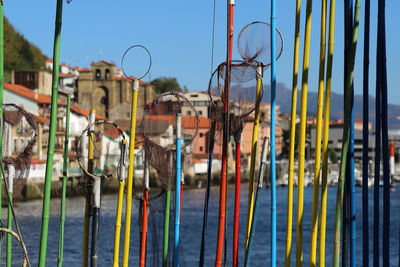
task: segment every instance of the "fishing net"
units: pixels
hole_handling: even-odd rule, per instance
[[[38,135],[37,127],[34,115],[30,114],[21,107],[14,104],[3,104],[3,161],[9,174],[13,172],[14,178],[13,176],[14,190],[20,190],[24,186],[29,176],[32,156],[36,152],[35,145],[37,141]]]
[[[123,140],[125,140],[125,133],[119,128],[117,124],[107,121],[99,121],[88,125],[82,132],[76,144],[76,151],[78,164],[84,173],[80,179],[79,184],[86,194],[91,193],[91,187],[95,179],[101,178],[102,189],[104,190],[111,181],[112,179],[116,178],[122,164],[126,164],[125,162],[121,163],[120,157],[124,157],[122,153],[126,153],[126,149],[124,149]],[[93,171],[88,171],[88,148],[89,138],[93,142],[94,148]]]
[[[182,114],[181,125],[182,134],[181,160],[183,172],[185,159],[192,150],[192,143],[197,134],[199,126],[199,119],[195,107],[188,99],[178,92],[167,92],[160,95],[151,102],[145,105],[142,120],[139,126],[138,133],[143,140],[142,146],[144,151],[145,157],[150,167],[150,184],[161,189],[151,189],[149,192],[149,208],[148,243],[150,244],[148,253],[147,262],[151,266],[161,266],[162,253],[163,227],[164,219],[166,215],[165,205],[166,201],[166,191],[175,190],[181,190],[175,187],[174,179],[175,175],[176,147],[175,141],[177,128],[176,127],[176,120],[177,114]],[[171,194],[170,227],[169,258],[168,262],[172,263],[173,235],[174,202],[174,194]],[[181,265],[185,263],[183,255],[181,258]],[[137,205],[141,207],[141,201]],[[139,220],[139,227],[142,222]]]
[[[176,120],[177,113],[182,114],[182,137],[183,141],[181,149],[183,154],[187,154],[191,152],[190,147],[198,131],[199,125],[199,120],[196,109],[190,101],[179,92],[167,92],[160,95],[144,107],[144,114],[140,125],[139,133],[144,140],[143,145],[146,157],[150,165],[157,173],[160,184],[163,189],[171,188],[170,178],[174,176],[175,148]]]
[[[233,60],[229,65],[225,62],[221,63],[214,72],[210,80],[209,85],[208,92],[213,104],[211,115],[212,119],[216,120],[220,129],[222,129],[222,125],[223,103],[225,103],[225,82],[227,74],[230,75],[229,108],[229,135],[234,136],[236,140],[240,139],[240,135],[243,130],[245,120],[254,111],[256,102],[262,100],[262,89],[261,92],[261,97],[257,98],[255,91],[256,84],[257,70],[255,67],[247,63],[248,62]],[[220,134],[216,137],[216,141],[220,142],[221,138],[221,131],[215,131]]]
[[[262,63],[264,67],[271,65],[271,25],[268,23],[260,21],[256,21],[251,23],[247,25],[241,30],[239,34],[237,43],[238,51],[243,60],[256,67],[259,63]],[[276,33],[276,60],[281,56],[283,49],[283,38],[279,30],[275,29]]]

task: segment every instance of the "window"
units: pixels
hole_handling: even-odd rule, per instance
[[[13,142],[14,140],[13,145],[13,153],[17,153],[18,148],[17,145],[17,138],[14,138]]]
[[[186,114],[187,116],[191,116],[191,111],[187,111]]]
[[[127,114],[127,117],[130,117],[130,112],[125,113]]]
[[[199,97],[199,95],[197,94],[191,94],[190,97],[195,98]]]
[[[200,116],[204,114],[203,113],[200,109],[200,111],[198,111],[198,113]]]
[[[27,76],[27,81],[35,81],[35,74],[33,73],[28,73]]]
[[[110,79],[110,71],[111,70],[107,69],[105,71],[105,78],[106,80]]]
[[[203,150],[203,146],[200,146],[199,149],[202,153]]]
[[[21,146],[20,147],[20,151],[22,151],[25,147],[25,142],[24,138],[20,138],[20,142]]]
[[[98,80],[101,78],[101,73],[100,69],[96,69],[95,74],[95,79]]]
[[[205,135],[202,133],[200,133],[199,136],[202,137]]]

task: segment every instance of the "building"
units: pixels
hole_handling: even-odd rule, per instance
[[[134,76],[129,79],[120,75],[120,71],[116,69],[116,64],[103,60],[91,64],[91,69],[85,68],[79,70],[79,77],[77,81],[77,98],[75,101],[85,108],[90,109],[94,108],[98,114],[107,117],[112,121],[119,119],[129,119],[131,114],[131,103],[133,83]],[[149,100],[153,99],[155,95],[153,86],[140,80],[140,86],[138,94],[138,106],[141,107]],[[142,114],[139,112],[138,117]]]

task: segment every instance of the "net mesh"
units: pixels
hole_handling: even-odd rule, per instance
[[[261,63],[265,66],[269,66],[271,63],[271,26],[269,23],[258,21],[256,21],[245,26],[240,32],[238,38],[238,44],[237,42],[238,51],[243,60],[255,66],[259,63]],[[276,34],[276,56],[277,60],[281,55],[283,50],[283,38],[280,32],[275,28]]]
[[[98,178],[102,179],[102,188],[105,189],[108,185],[117,175],[121,166],[120,158],[123,156],[122,153],[126,153],[122,144],[125,139],[125,134],[116,124],[108,121],[98,121],[93,124],[89,124],[86,129],[83,130],[76,144],[76,151],[78,163],[85,175],[82,175],[79,182],[80,187],[88,194],[91,190],[91,186],[93,183],[94,179]],[[93,170],[92,172],[88,170],[88,147],[89,139],[94,143],[94,149]]]
[[[262,97],[257,99],[255,92],[257,71],[255,67],[243,61],[232,61],[229,65],[225,62],[221,63],[214,72],[210,80],[208,92],[213,103],[212,109],[215,110],[211,113],[213,119],[217,121],[217,125],[222,128],[223,103],[226,102],[225,97],[225,82],[227,73],[231,77],[230,81],[229,104],[230,109],[229,124],[229,134],[234,136],[238,140],[243,129],[245,118],[249,116],[254,110],[256,101],[260,101]],[[220,142],[221,140],[220,135],[216,137],[216,141]],[[219,98],[222,101],[214,101]],[[217,133],[221,131],[216,131]]]
[[[29,176],[30,166],[32,157],[35,151],[35,145],[37,141],[38,135],[37,127],[35,117],[22,108],[14,104],[3,104],[3,161],[9,170],[11,165],[13,166],[14,172],[14,190],[22,189],[25,184],[27,179]],[[10,142],[14,142],[11,145]]]
[[[179,92],[168,92],[162,94],[156,98],[150,103],[145,106],[142,121],[140,125],[139,133],[143,139],[143,145],[146,157],[150,165],[157,173],[157,178],[163,189],[171,189],[172,185],[171,180],[174,175],[175,157],[175,147],[176,121],[176,117],[178,113],[182,114],[182,154],[190,153],[190,146],[198,132],[199,124],[199,119],[196,110],[191,102]]]

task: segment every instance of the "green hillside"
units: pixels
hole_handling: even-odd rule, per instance
[[[10,23],[6,17],[4,20],[4,59],[5,81],[10,81],[10,76],[11,70],[35,69],[39,69],[44,68],[47,57],[41,51],[38,47],[32,44],[27,40],[19,33],[18,33]]]

